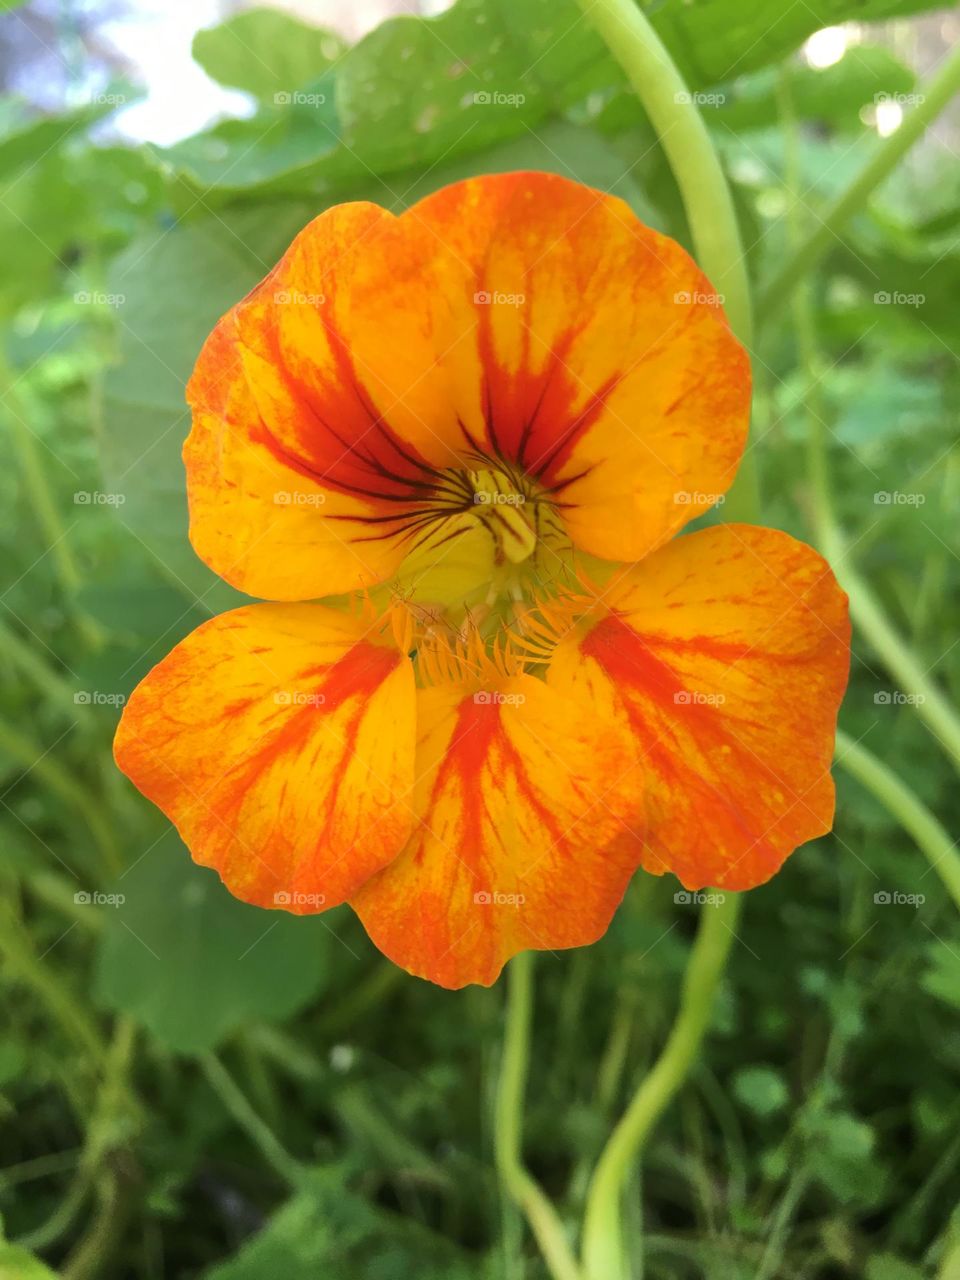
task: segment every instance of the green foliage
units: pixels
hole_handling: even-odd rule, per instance
[[[273,9],[251,9],[239,13],[217,27],[199,31],[194,38],[192,50],[195,59],[213,79],[226,86],[243,90],[266,102],[273,101],[277,95],[287,98],[313,81],[343,54],[345,45],[335,33],[307,25],[284,13]]]
[[[98,962],[94,996],[107,1008],[132,1015],[171,1051],[195,1054],[216,1047],[227,1035],[251,1020],[285,1020],[318,995],[327,979],[330,933],[326,923],[316,918],[300,919],[281,912],[271,916],[232,898],[210,870],[197,868],[173,832],[164,835],[126,871],[115,887],[114,896],[124,899],[108,910]]]
[[[109,744],[121,703],[154,662],[205,618],[243,600],[199,563],[188,542],[181,448],[189,424],[184,385],[212,324],[265,274],[305,222],[338,200],[373,199],[394,210],[468,174],[535,167],[618,192],[647,222],[688,243],[676,186],[648,120],[573,0],[461,0],[437,18],[392,18],[353,46],[273,10],[250,10],[196,36],[194,54],[212,77],[255,98],[256,111],[162,149],[104,141],[104,120],[129,87],[47,118],[10,99],[0,105],[0,228],[11,245],[0,276],[5,428],[0,439],[0,555],[7,569],[0,626],[0,799],[4,1039],[0,1054],[0,1115],[20,1114],[0,1175],[0,1279],[69,1274],[104,1222],[111,1250],[88,1274],[147,1280],[169,1276],[545,1280],[540,1256],[495,1183],[489,1113],[501,1029],[502,989],[448,993],[401,975],[379,958],[352,915],[299,919],[237,904],[114,770]],[[651,1138],[643,1172],[627,1195],[630,1244],[647,1280],[953,1280],[957,1264],[960,929],[936,874],[878,801],[841,773],[835,834],[800,850],[773,881],[750,894],[702,1064]],[[956,443],[960,180],[931,141],[860,209],[804,286],[817,350],[801,351],[795,315],[763,328],[754,351],[756,448],[767,522],[812,539],[807,446],[812,416],[824,424],[831,491],[851,559],[939,687],[958,699],[960,457]],[[802,4],[667,0],[646,7],[701,106],[734,191],[752,278],[766,279],[871,150],[862,115],[878,95],[918,91],[906,25],[891,46],[879,24],[836,65],[816,72],[790,55],[812,30],[849,19],[867,24],[933,9],[925,0],[823,0]],[[587,951],[540,957],[525,1159],[570,1225],[579,1218],[592,1161],[671,1025],[696,916],[673,902],[673,882],[639,875],[605,939]],[[956,778],[913,705],[892,698],[896,680],[859,636],[842,726],[884,759],[954,831],[960,821]],[[785,185],[791,169],[803,196],[791,219]],[[214,1085],[219,1062],[247,1107]]]

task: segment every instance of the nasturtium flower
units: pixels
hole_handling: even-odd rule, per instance
[[[768,879],[799,844],[830,830],[834,801],[830,767],[836,715],[850,660],[846,599],[821,556],[783,532],[733,523],[674,536],[729,489],[746,442],[750,368],[709,282],[680,245],[643,225],[621,200],[552,175],[518,173],[470,179],[439,191],[396,216],[369,202],[334,206],[306,226],[267,278],[222,318],[204,346],[187,390],[194,421],[185,448],[192,546],[225,581],[262,600],[204,622],[149,673],[127,703],[115,742],[118,765],[174,822],[197,863],[215,868],[233,895],[256,905],[306,914],[349,902],[377,946],[398,965],[448,987],[492,982],[516,951],[581,946],[602,936],[636,869],[674,873],[686,888],[747,889]]]

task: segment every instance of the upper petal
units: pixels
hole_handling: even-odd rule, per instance
[[[749,416],[750,376],[747,355],[731,333],[711,284],[679,244],[643,225],[623,201],[553,174],[516,173],[471,179],[446,188],[420,202],[400,217],[422,241],[441,240],[451,260],[469,267],[462,308],[476,312],[476,340],[484,381],[485,446],[539,477],[556,498],[571,537],[581,548],[604,558],[637,561],[715,500],[731,485],[745,442]],[[453,296],[459,275],[451,268],[447,279]]]
[[[571,634],[555,653],[549,677],[569,678],[570,671],[606,685],[631,726],[648,787],[646,868],[656,872],[672,870],[689,889],[711,884],[742,891],[770,878],[796,846],[831,829],[835,795],[830,772],[837,712],[848,676],[850,632],[846,598],[827,563],[811,548],[776,530],[727,524],[682,537],[626,572],[607,598],[613,612],[588,630]]]
[[[193,545],[213,570],[241,589],[273,599],[305,599],[357,589],[387,579],[407,552],[404,534],[464,442],[457,418],[477,419],[479,375],[474,364],[462,367],[470,348],[459,341],[474,325],[470,315],[454,324],[444,281],[435,278],[433,257],[403,235],[397,218],[372,204],[358,203],[333,207],[306,226],[268,277],[221,320],[203,348],[187,390],[195,418],[185,449]]]
[[[373,941],[394,961],[410,971],[448,987],[493,983],[507,959],[520,950],[561,948],[587,944],[603,934],[638,861],[642,780],[626,734],[567,690],[553,689],[529,675],[505,680],[498,690],[474,695],[459,685],[426,689],[419,694],[416,805],[420,821],[406,849],[388,868],[365,884],[351,900]]]
[[[125,707],[115,740],[116,762],[142,792],[171,818],[198,864],[214,867],[234,895],[257,905],[308,913],[338,904],[398,853],[411,830],[415,699],[411,664],[401,653],[369,639],[361,622],[317,605],[253,605],[213,618],[184,639],[138,686]]]

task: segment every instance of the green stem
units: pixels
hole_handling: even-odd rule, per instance
[[[505,1036],[495,1103],[495,1149],[497,1166],[504,1190],[525,1214],[554,1280],[580,1280],[580,1273],[561,1222],[549,1200],[523,1166],[521,1151],[523,1101],[528,1068],[533,992],[532,977],[533,953],[523,951],[512,960],[508,969],[508,989]]]
[[[641,1084],[612,1135],[598,1163],[589,1189],[584,1223],[583,1254],[584,1273],[589,1280],[626,1280],[629,1274],[621,1233],[620,1204],[622,1190],[654,1125],[679,1090],[697,1056],[710,1018],[714,997],[735,932],[740,906],[739,894],[726,893],[718,905],[703,907],[698,933],[685,974],[679,1012],[662,1053]]]
[[[820,392],[821,372],[812,302],[807,281],[801,282],[793,297],[792,310],[800,364],[808,379],[803,401],[807,410],[807,467],[812,503],[812,517],[816,541],[848,595],[852,620],[898,683],[899,690],[911,696],[917,713],[960,769],[960,718],[950,701],[930,679],[906,640],[895,629],[872,589],[848,562],[847,543],[834,515],[834,506],[830,487],[826,440],[826,407]],[[795,153],[796,126],[786,77],[780,79],[780,97],[787,156],[785,181],[788,197],[792,197],[789,227],[791,242],[801,239],[796,217],[797,169],[791,158]]]
[[[751,301],[743,248],[731,193],[707,128],[671,56],[635,0],[577,0],[586,17],[595,26],[626,75],[656,131],[678,185],[690,228],[696,259],[716,290],[724,296],[724,309],[736,338],[750,351],[753,331]],[[735,483],[727,495],[724,513],[728,521],[757,521],[761,501],[754,455],[748,446],[742,457]]]
[[[36,640],[30,643],[0,620],[0,654],[6,653],[12,664],[16,665],[41,693],[45,694],[52,706],[78,719],[85,716],[92,708],[74,703],[74,688],[64,676],[45,661],[38,653]]]
[[[200,1059],[205,1077],[233,1119],[257,1147],[267,1162],[292,1187],[301,1186],[308,1168],[288,1152],[270,1128],[256,1112],[224,1066],[214,1054],[208,1053]]]
[[[86,1012],[73,991],[62,985],[56,970],[45,964],[36,954],[33,943],[22,922],[17,918],[13,905],[8,902],[0,911],[0,955],[5,961],[11,977],[29,987],[74,1043],[86,1061],[99,1068],[106,1058],[107,1050],[96,1023]]]
[[[52,756],[10,724],[0,720],[0,750],[8,754],[29,773],[33,773],[53,793],[57,795],[81,815],[103,857],[104,869],[107,875],[117,877],[123,869],[123,863],[111,825],[88,794],[62,767]]]
[[[837,734],[836,761],[869,790],[913,838],[939,876],[960,910],[960,855],[948,832],[906,784],[887,766],[842,731]]]
[[[906,641],[889,621],[881,604],[868,584],[851,568],[841,563],[842,537],[836,527],[821,532],[820,543],[825,555],[832,561],[838,580],[850,597],[850,610],[854,621],[898,683],[898,689],[911,697],[917,715],[925,723],[960,770],[960,719],[952,703],[930,679]]]
[[[892,172],[909,149],[922,135],[960,88],[960,44],[945,59],[940,69],[918,96],[918,104],[905,117],[896,131],[877,145],[869,161],[848,187],[832,200],[815,226],[793,251],[762,293],[758,302],[757,313],[761,321],[767,321],[788,300],[797,284],[804,279],[829,246],[836,241],[850,217],[864,206],[873,192]]]
[[[699,265],[725,298],[725,309],[734,333],[748,346],[752,335],[750,296],[740,236],[731,195],[710,136],[681,76],[660,38],[634,0],[578,0],[586,16],[596,27],[626,75],[656,131],[680,189]]]

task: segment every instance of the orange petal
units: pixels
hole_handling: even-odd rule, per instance
[[[523,674],[503,682],[498,692],[473,695],[460,686],[431,688],[419,693],[416,806],[422,820],[403,853],[384,871],[365,884],[351,901],[375,944],[400,966],[447,987],[493,983],[508,958],[523,949],[555,949],[587,944],[602,936],[637,864],[640,799],[641,772],[633,767],[630,737],[574,699],[568,691]]]
[[[466,444],[457,419],[478,420],[480,376],[473,345],[465,341],[476,325],[472,313],[454,319],[435,249],[405,235],[399,219],[374,205],[356,203],[333,207],[310,222],[267,278],[223,318],[202,351],[188,389],[195,425],[186,447],[193,543],[204,560],[236,586],[272,599],[303,599],[345,591],[384,580],[400,564],[425,503]]]
[[[850,632],[846,598],[827,563],[811,548],[778,531],[743,525],[724,525],[681,537],[626,573],[609,596],[613,613],[584,634],[567,638],[555,653],[550,675],[605,683],[631,724],[648,787],[646,867],[653,872],[673,871],[688,889],[714,885],[742,891],[770,878],[796,846],[831,830],[835,793],[830,773],[837,712],[848,676]]]
[[[449,257],[448,290],[454,299],[464,263],[470,268],[460,312],[474,311],[485,386],[486,449],[524,467],[555,494],[570,535],[582,549],[605,558],[633,561],[647,554],[724,493],[733,480],[747,433],[751,379],[746,353],[731,334],[711,285],[679,244],[643,225],[623,201],[557,176],[538,172],[474,178],[444,189],[408,210],[401,218],[427,247],[441,241]]]
[[[215,868],[234,896],[257,905],[305,913],[336,905],[394,857],[409,835],[413,815],[407,799],[413,783],[415,694],[411,664],[401,653],[369,640],[360,621],[316,605],[253,605],[211,619],[182,641],[137,687],[126,706],[115,739],[116,762],[140,790],[174,822],[197,863]]]

